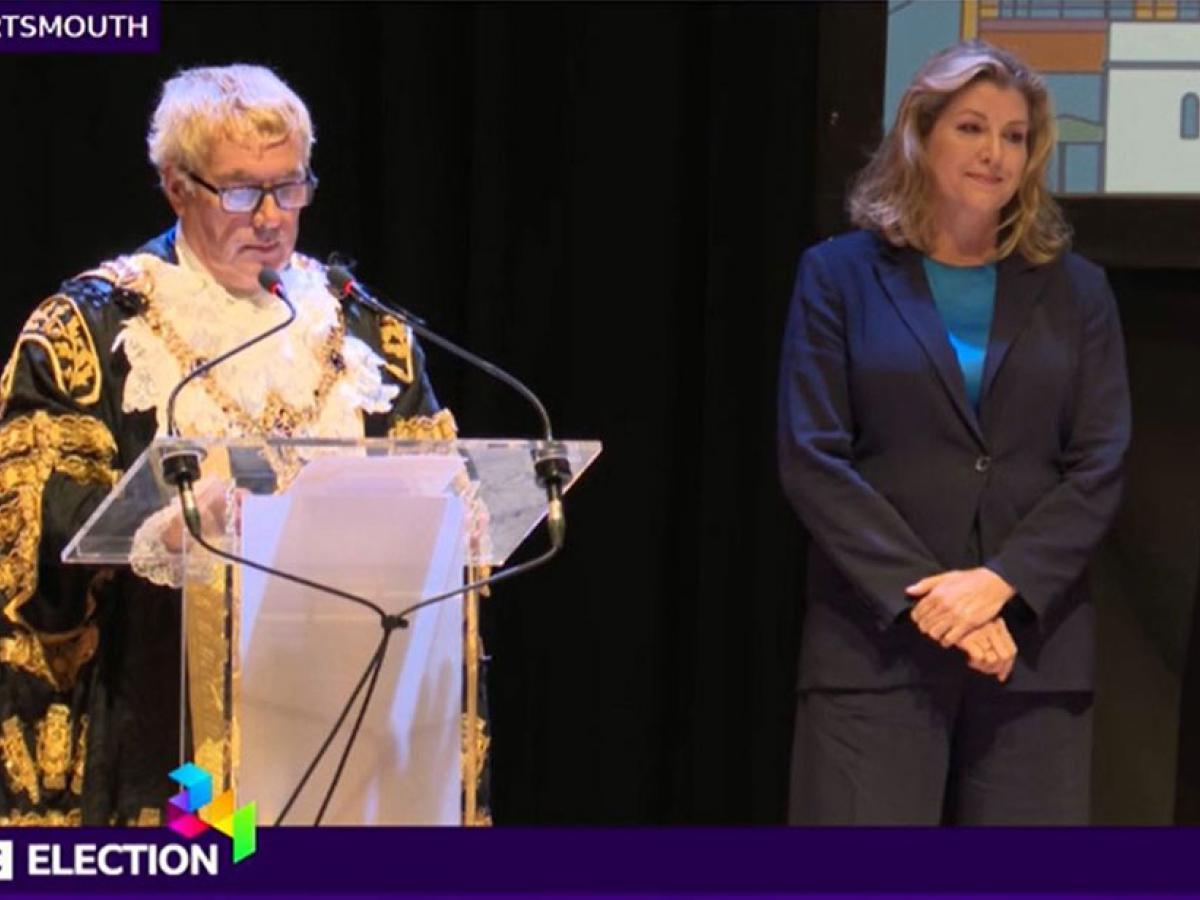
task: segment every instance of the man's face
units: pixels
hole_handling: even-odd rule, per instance
[[[169,202],[180,220],[187,243],[202,263],[220,284],[230,291],[245,294],[258,290],[258,274],[263,267],[281,268],[292,255],[298,235],[300,210],[280,210],[272,195],[266,193],[255,212],[231,213],[222,209],[219,197],[190,179],[188,174],[174,167],[167,167],[165,174]],[[288,138],[281,141],[250,146],[227,140],[218,140],[202,170],[193,173],[217,189],[239,186],[269,186],[302,179],[305,175],[303,152],[298,139]]]

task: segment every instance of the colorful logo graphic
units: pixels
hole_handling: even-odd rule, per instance
[[[186,763],[169,773],[169,777],[184,789],[170,799],[166,807],[168,828],[191,840],[211,827],[233,840],[232,859],[237,863],[254,854],[256,849],[256,804],[252,802],[236,809],[233,791],[225,791],[214,798],[212,778],[209,773],[192,763]]]

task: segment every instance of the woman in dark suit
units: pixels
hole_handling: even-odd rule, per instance
[[[1130,423],[1124,354],[1115,302],[1102,271],[1067,249],[1068,231],[1043,181],[1054,140],[1048,92],[1041,78],[1008,53],[975,41],[945,50],[922,67],[904,95],[893,127],[854,187],[849,209],[862,230],[816,245],[801,260],[787,328],[781,369],[779,456],[784,489],[811,537],[793,771],[792,821],[819,824],[1004,824],[1087,823],[1094,626],[1084,567],[1117,510]]]

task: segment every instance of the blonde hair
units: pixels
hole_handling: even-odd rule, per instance
[[[195,171],[206,162],[214,144],[223,139],[247,145],[297,138],[302,149],[304,165],[308,165],[315,138],[309,113],[303,101],[271,70],[258,65],[235,64],[227,66],[194,68],[180,72],[164,83],[160,100],[151,120],[147,141],[150,160],[162,175],[167,166]]]
[[[894,245],[908,245],[927,253],[931,248],[934,235],[932,178],[925,157],[925,142],[939,116],[959,91],[983,81],[1020,91],[1028,104],[1027,160],[1014,196],[1002,210],[997,242],[997,259],[1018,251],[1033,263],[1044,263],[1056,257],[1069,243],[1070,232],[1060,210],[1045,185],[1045,171],[1056,141],[1051,101],[1044,80],[1014,55],[978,40],[956,44],[933,57],[917,72],[902,98],[894,124],[854,184],[847,204],[854,224],[877,232]]]

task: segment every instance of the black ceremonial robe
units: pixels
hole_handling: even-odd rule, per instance
[[[0,379],[0,758],[0,825],[154,824],[160,821],[163,805],[175,789],[166,774],[178,764],[180,593],[140,579],[127,569],[97,569],[60,563],[60,551],[156,434],[156,411],[123,412],[122,399],[130,365],[122,349],[111,349],[123,324],[145,308],[134,279],[121,278],[121,266],[106,266],[67,281],[32,313]],[[439,407],[426,375],[422,351],[402,323],[352,304],[343,309],[345,332],[362,340],[383,358],[382,379],[401,388],[389,413],[364,415],[367,436],[453,437],[453,418]],[[138,250],[178,265],[173,229]]]

